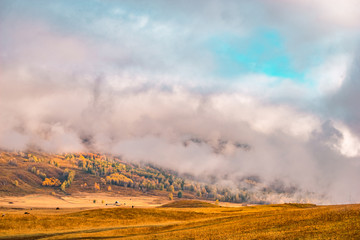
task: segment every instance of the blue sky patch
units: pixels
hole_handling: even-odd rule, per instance
[[[223,77],[233,77],[244,74],[251,73],[259,73],[274,77],[289,78],[302,83],[304,77],[303,73],[295,69],[292,65],[291,59],[285,48],[283,39],[278,32],[271,30],[256,31],[258,32],[247,38],[241,38],[233,36],[227,36],[225,35],[213,37],[210,41],[210,49],[214,55],[218,66],[217,73]]]

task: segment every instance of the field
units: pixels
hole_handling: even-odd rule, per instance
[[[0,208],[0,212],[5,214],[0,220],[0,239],[147,239],[360,239],[360,205],[349,205],[317,206],[310,204],[290,204],[236,207],[226,207],[194,201],[171,202],[163,207],[145,207],[117,206],[105,207],[94,209],[83,210],[79,208],[37,208],[30,209],[16,208],[7,206]],[[25,210],[31,214],[24,214]]]

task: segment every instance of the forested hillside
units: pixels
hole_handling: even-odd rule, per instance
[[[150,164],[127,162],[123,160],[119,157],[96,153],[52,154],[31,151],[27,152],[10,152],[2,151],[0,154],[0,165],[2,173],[0,177],[0,196],[13,195],[23,195],[37,193],[42,193],[56,195],[73,194],[79,192],[107,192],[115,194],[124,194],[137,195],[141,194],[160,195],[166,196],[171,199],[176,198],[193,198],[235,202],[248,202],[253,200],[248,192],[244,191],[232,193],[229,189],[192,180],[189,178],[181,176],[174,171],[158,167]]]

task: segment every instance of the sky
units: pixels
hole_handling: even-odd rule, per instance
[[[256,175],[268,183],[280,180],[286,185],[295,185],[304,192],[317,193],[320,203],[360,202],[360,113],[358,109],[360,84],[360,2],[356,0],[279,0],[275,1],[251,0],[164,1],[66,0],[0,0],[0,148],[7,150],[39,149],[52,152],[92,151],[115,154],[132,161],[147,161],[198,176],[214,176],[220,184],[236,187],[236,183],[244,177]]]

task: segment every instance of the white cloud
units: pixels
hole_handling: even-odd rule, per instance
[[[340,1],[334,0],[281,0],[281,4],[293,5],[299,10],[297,11],[302,11],[306,14],[313,14],[313,18],[315,15],[317,19],[326,23],[335,25],[341,27],[356,28],[360,26],[360,5],[359,1],[355,0],[344,0]],[[308,15],[303,15],[305,19]]]
[[[360,155],[360,140],[357,136],[352,133],[350,129],[343,124],[343,123],[338,122],[333,125],[341,132],[342,136],[342,137],[339,141],[334,144],[334,146],[339,152],[345,156],[350,157],[359,157]]]
[[[318,13],[322,19],[329,23],[340,25],[342,27],[352,27],[350,28],[360,27],[360,5],[359,1],[355,0],[345,0],[341,1],[331,0],[318,0],[316,1],[307,0],[303,1],[299,1],[300,4],[304,4],[308,8],[314,8]]]
[[[317,87],[320,94],[330,94],[335,92],[340,89],[343,83],[347,76],[348,71],[351,65],[351,57],[347,55],[337,55],[328,58],[324,63],[317,67],[311,70],[307,73],[307,77],[310,81],[314,81],[316,87]]]

